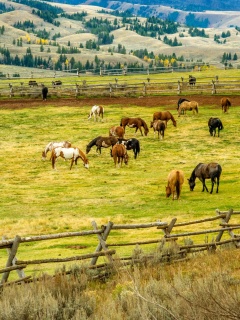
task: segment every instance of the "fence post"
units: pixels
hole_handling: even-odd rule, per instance
[[[230,209],[226,215],[226,217],[222,219],[223,224],[224,223],[228,223],[231,217],[232,212],[233,214],[233,209]],[[216,238],[215,241],[218,242],[220,241],[222,236],[224,232],[224,227],[223,225],[223,230],[219,232],[219,233]],[[217,213],[218,215],[219,213],[218,209],[217,211],[216,209]]]
[[[9,267],[15,265],[17,260],[16,255],[19,245],[21,241],[21,237],[17,235],[14,240],[11,248],[9,249],[7,249],[9,255],[8,258],[6,265],[6,267]],[[11,271],[7,271],[5,272],[4,272],[2,277],[1,284],[4,284],[7,280],[9,276],[10,272]],[[25,277],[23,270],[17,270],[19,277],[21,278]]]
[[[99,234],[97,234],[99,241],[99,243],[95,251],[96,253],[101,251],[103,248],[105,251],[108,250],[107,246],[105,242],[112,228],[113,224],[112,222],[109,222],[106,227],[104,231],[102,236]],[[95,258],[92,258],[90,265],[95,265],[97,261],[98,257],[93,257]],[[93,221],[92,224],[94,229],[97,230],[97,226],[95,221]],[[113,262],[113,260],[111,256],[107,256],[110,262]]]
[[[216,81],[212,80],[212,94],[216,94],[216,87],[215,82]]]
[[[178,94],[181,94],[181,87],[179,79],[178,82]]]

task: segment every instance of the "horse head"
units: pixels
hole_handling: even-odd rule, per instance
[[[172,193],[171,190],[170,186],[166,186],[166,197],[168,198],[171,194]]]
[[[124,162],[127,166],[129,157],[127,153],[127,151],[124,155]]]
[[[195,186],[195,178],[194,180],[191,176],[189,180],[188,178],[189,188],[190,186],[190,191],[193,191]]]

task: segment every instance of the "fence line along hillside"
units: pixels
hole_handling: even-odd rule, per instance
[[[197,78],[196,84],[190,84],[188,77],[175,78],[158,80],[155,78],[150,76],[146,76],[141,79],[133,78],[135,77],[127,78],[122,77],[116,78],[108,78],[102,77],[97,80],[85,78],[66,78],[51,79],[17,79],[10,81],[0,81],[0,97],[12,97],[19,98],[23,97],[34,98],[39,98],[42,94],[42,85],[48,87],[48,97],[83,97],[87,96],[110,97],[147,96],[163,94],[165,95],[180,94],[226,94],[240,92],[240,79],[225,78],[222,80],[217,76],[213,77]]]
[[[113,271],[115,263],[125,265],[147,261],[157,255],[160,263],[186,259],[189,254],[195,253],[201,251],[215,251],[218,247],[232,242],[238,248],[240,248],[240,235],[238,231],[240,228],[239,217],[240,211],[231,210],[222,212],[217,209],[215,216],[199,220],[183,222],[177,222],[176,217],[169,222],[163,222],[159,221],[151,223],[118,225],[111,222],[98,228],[96,222],[92,221],[92,230],[35,236],[21,237],[18,235],[13,239],[8,239],[4,236],[2,241],[0,241],[0,249],[8,251],[6,266],[0,269],[2,275],[1,286],[23,281],[26,282],[32,281],[32,274],[26,276],[25,269],[32,265],[49,264],[57,263],[62,265],[75,261],[86,261],[89,269],[93,269],[102,270],[110,267]],[[64,238],[76,237],[76,243],[80,242],[79,238],[85,238],[86,244],[89,236],[94,236],[96,240],[96,248],[91,252],[80,253],[76,256],[66,257],[57,257],[21,260],[21,247],[29,243],[33,244],[29,249],[28,257],[34,256],[33,250],[34,244],[39,241],[50,241],[57,238],[60,241]],[[149,229],[149,239],[141,239],[141,229]],[[132,242],[128,242],[124,241],[124,234],[131,230],[132,238]],[[12,271],[17,271],[18,279],[8,282],[9,276]],[[191,226],[194,226],[194,231],[191,231]],[[135,246],[135,250],[130,249]],[[61,256],[61,250],[58,255]]]

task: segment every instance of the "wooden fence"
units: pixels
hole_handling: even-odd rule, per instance
[[[4,268],[0,269],[2,276],[0,287],[22,281],[27,282],[32,281],[32,275],[26,276],[24,269],[31,265],[36,265],[53,263],[57,263],[62,265],[72,261],[79,261],[87,260],[88,268],[93,269],[95,268],[100,269],[110,267],[114,267],[115,263],[126,265],[140,262],[147,259],[151,259],[156,251],[159,252],[160,261],[169,261],[185,259],[190,254],[202,251],[215,251],[220,246],[229,243],[233,243],[238,248],[240,248],[240,234],[235,234],[234,231],[240,229],[240,225],[238,217],[240,211],[234,211],[231,209],[225,212],[220,212],[217,208],[215,216],[199,220],[183,222],[178,223],[176,218],[172,219],[169,223],[159,221],[151,223],[128,225],[129,224],[118,225],[111,222],[98,228],[96,223],[92,221],[92,230],[65,233],[23,237],[17,236],[13,239],[7,239],[4,237],[0,244],[0,249],[7,250],[8,255],[6,264]],[[31,243],[41,241],[49,241],[53,239],[60,239],[68,237],[88,237],[91,236],[96,236],[96,248],[94,253],[86,253],[76,256],[60,258],[51,258],[31,260],[21,260],[21,247],[26,243]],[[18,279],[8,282],[9,274],[13,271],[17,271]],[[131,242],[124,241],[124,232],[128,232],[131,229]],[[145,229],[149,230],[148,240],[142,238],[141,229]],[[136,254],[136,251],[126,255],[129,247],[136,247],[141,254]],[[198,231],[189,231],[189,226],[196,225],[201,226]],[[122,256],[120,251],[122,247],[125,247]],[[97,258],[104,257],[102,262]],[[170,250],[174,246],[174,253]],[[211,241],[208,240],[210,235],[212,237]],[[233,223],[229,223],[232,217]],[[58,255],[61,255],[60,251]]]
[[[95,96],[99,97],[142,96],[160,95],[162,94],[167,95],[212,94],[221,94],[238,93],[240,90],[240,79],[232,79],[230,78],[222,80],[217,76],[213,78],[201,78],[197,79],[196,85],[190,85],[188,81],[188,77],[184,78],[159,81],[149,76],[147,76],[142,79],[134,80],[134,78],[125,81],[124,77],[114,78],[107,82],[104,77],[98,81],[98,84],[92,80],[85,79],[81,80],[77,78],[71,80],[61,79],[62,85],[54,86],[51,82],[47,82],[47,79],[43,80],[45,86],[49,88],[48,97],[76,97]],[[30,85],[30,81],[22,82],[18,81],[10,82],[4,81],[0,83],[0,97],[23,97],[36,98],[41,97],[42,89],[41,82],[34,86]]]

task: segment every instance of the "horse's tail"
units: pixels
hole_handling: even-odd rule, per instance
[[[55,154],[55,150],[53,149],[51,153],[50,160],[52,164],[52,167],[54,170],[55,166],[56,157]]]
[[[178,170],[177,173],[176,172],[177,175],[176,184],[176,188],[177,200],[179,198],[180,194],[180,174]]]
[[[227,100],[226,103],[227,101],[227,106],[231,106],[231,102],[228,98]]]
[[[224,129],[223,125],[220,119],[219,121],[220,125],[219,129],[222,130]]]
[[[198,114],[198,102],[196,105],[196,109],[195,109]]]
[[[136,152],[136,157],[138,153],[139,155],[140,151],[140,145],[139,141],[136,141],[136,150],[135,148]]]

